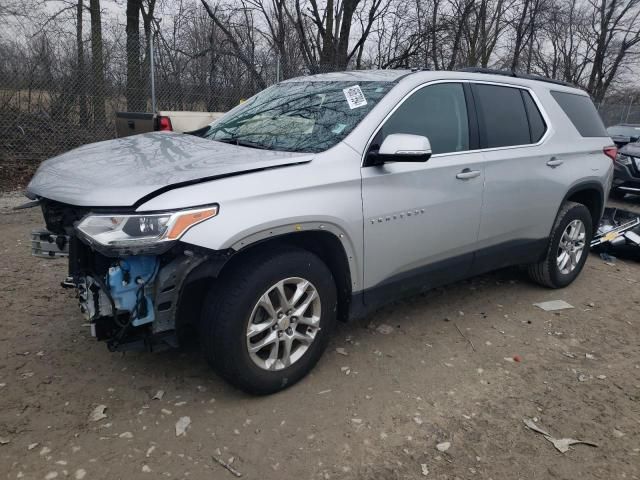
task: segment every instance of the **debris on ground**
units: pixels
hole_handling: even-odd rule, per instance
[[[93,422],[96,422],[101,420],[108,417],[107,416],[104,411],[107,409],[106,405],[98,405],[91,413],[89,416],[89,420]]]
[[[164,390],[158,390],[156,394],[152,397],[152,400],[162,400],[163,397],[165,393]]]
[[[445,442],[439,443],[436,445],[436,449],[441,452],[445,452],[450,448],[451,444],[451,443],[447,441]]]
[[[10,443],[10,439],[7,437],[0,437],[0,445],[5,445]]]
[[[571,445],[582,444],[594,447],[598,447],[598,445],[592,442],[568,438],[556,439],[543,429],[535,424],[532,419],[523,418],[523,421],[527,428],[531,430],[544,436],[544,438],[550,442],[558,451],[562,453],[566,453]]]
[[[636,213],[615,208],[606,208],[604,214],[597,231],[590,244],[591,248],[599,252],[602,259],[607,263],[611,263],[615,262],[615,256],[611,255],[614,253],[619,256],[626,256],[640,260],[640,216]]]
[[[545,311],[554,311],[566,309],[573,309],[574,307],[566,301],[562,300],[553,300],[544,302],[536,303],[532,304]]]
[[[212,459],[227,470],[236,477],[242,477],[242,473],[241,473],[233,467],[229,463],[214,455],[212,455]]]
[[[469,338],[465,336],[456,323],[454,321],[454,325],[459,333],[469,344],[474,352],[476,351],[475,347],[473,343]]]
[[[427,464],[421,464],[421,474],[424,476],[428,476],[429,472],[429,470]]]
[[[348,356],[348,354],[344,348],[338,347],[340,348],[336,348],[336,353],[337,353],[344,356]]]
[[[605,252],[601,252],[600,254],[600,258],[607,264],[611,265],[615,265],[617,258]]]
[[[183,416],[185,417],[182,417],[176,422],[175,427],[176,436],[182,436],[186,434],[186,431],[189,426],[191,422],[191,418],[187,416]]]
[[[381,324],[377,326],[376,331],[381,334],[387,335],[393,333],[393,329],[394,328],[389,325],[385,324]]]

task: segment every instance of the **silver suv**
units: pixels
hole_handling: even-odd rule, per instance
[[[207,360],[225,379],[247,392],[266,395],[298,382],[321,357],[336,322],[360,317],[394,299],[509,265],[526,265],[534,282],[556,289],[570,284],[583,269],[592,235],[600,219],[610,186],[616,151],[589,97],[581,90],[543,78],[506,75],[495,72],[366,71],[329,74],[292,79],[267,88],[205,128],[187,134],[156,132],[87,145],[44,162],[30,183],[27,195],[40,203],[48,229],[69,252],[69,277],[63,284],[77,289],[81,309],[91,324],[93,334],[113,351],[177,345],[190,330],[197,332]]]

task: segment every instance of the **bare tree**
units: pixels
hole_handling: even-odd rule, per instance
[[[592,53],[592,66],[587,89],[598,103],[603,100],[609,87],[627,58],[631,49],[640,43],[640,23],[639,19],[640,11],[640,0],[589,0],[589,4],[593,7],[592,25],[593,33],[597,40]]]
[[[144,111],[145,109],[143,98],[143,84],[141,78],[140,49],[140,14],[142,6],[142,0],[127,0],[126,5],[126,48],[127,68],[126,91],[127,106],[129,111]]]
[[[93,81],[94,94],[93,97],[93,117],[94,125],[104,125],[106,122],[105,99],[104,64],[103,59],[103,47],[102,26],[100,0],[90,0],[91,34],[92,61]]]

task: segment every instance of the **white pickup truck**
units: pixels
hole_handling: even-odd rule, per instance
[[[157,113],[135,112],[116,112],[116,129],[117,137],[125,137],[131,135],[156,131],[164,131],[187,132],[199,129],[209,124],[222,116],[224,112],[173,111],[158,111]]]

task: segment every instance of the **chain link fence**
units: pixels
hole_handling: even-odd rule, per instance
[[[276,55],[261,55],[249,68],[245,61],[228,54],[209,56],[205,53],[185,55],[178,47],[167,45],[167,40],[156,35],[153,44],[141,33],[138,50],[129,53],[124,38],[104,44],[102,58],[91,51],[92,42],[84,40],[84,51],[78,52],[78,44],[72,36],[55,38],[45,35],[13,43],[0,43],[0,191],[21,188],[26,184],[41,161],[84,144],[116,138],[116,112],[191,111],[224,112],[261,90],[285,78]],[[303,69],[289,69],[287,78],[308,73]]]
[[[251,64],[232,55],[209,54],[204,48],[201,55],[186,55],[167,44],[167,40],[157,36],[151,46],[145,35],[141,33],[138,50],[129,55],[123,38],[103,45],[101,57],[91,51],[91,43],[85,41],[85,51],[78,52],[75,38],[54,38],[44,35],[32,38],[26,42],[0,45],[0,191],[23,187],[42,160],[84,144],[114,138],[116,111],[148,112],[174,110],[224,112],[235,106],[243,99],[282,79],[310,73],[302,67],[293,68],[289,65],[281,65],[276,55],[272,53],[253,59]],[[640,98],[637,103],[600,105],[599,110],[607,126],[625,121],[640,123]]]
[[[632,100],[626,104],[615,103],[611,104],[607,104],[605,103],[598,105],[598,110],[606,126],[616,125],[621,123],[640,124],[640,97],[636,103]]]

